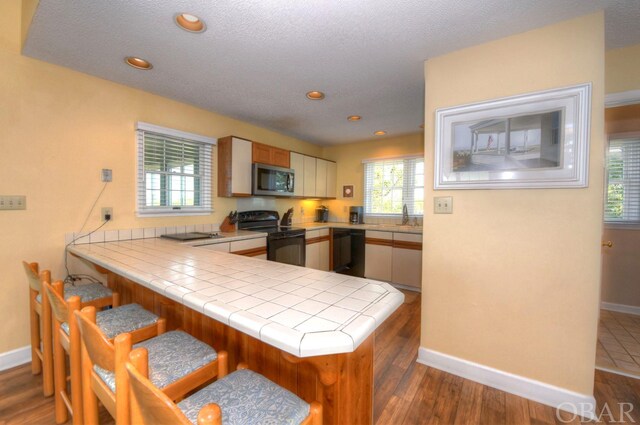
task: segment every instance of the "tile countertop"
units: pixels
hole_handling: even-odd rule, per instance
[[[262,238],[266,238],[269,234],[261,232],[244,230],[237,230],[234,232],[225,232],[215,231],[212,233],[216,233],[223,237],[217,238],[207,238],[188,241],[172,241],[183,245],[196,246],[208,245],[212,244],[232,242],[236,241]]]
[[[383,231],[388,232],[402,233],[423,234],[423,227],[421,226],[402,225],[390,224],[351,224],[343,222],[328,222],[324,223],[312,222],[310,223],[301,223],[292,225],[295,227],[305,228],[307,230],[315,230],[327,228],[349,228],[367,230]]]
[[[158,238],[74,245],[69,247],[70,252],[230,326],[298,357],[304,357],[352,352],[404,302],[404,295],[387,283],[231,254],[206,250]]]

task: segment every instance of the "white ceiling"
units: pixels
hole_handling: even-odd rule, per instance
[[[188,103],[322,145],[343,143],[372,138],[375,130],[386,129],[389,136],[417,132],[423,120],[423,63],[426,59],[452,51],[596,11],[605,8],[607,49],[640,42],[640,0],[634,0],[332,0],[64,0],[40,0],[24,50],[26,55]],[[186,33],[172,22],[177,12],[194,13],[206,22],[208,30],[200,34]],[[138,56],[153,62],[152,71],[139,71],[123,64],[125,56]],[[326,93],[325,101],[309,101],[304,97],[308,90],[320,90]],[[364,116],[360,122],[347,122],[346,117],[355,114]]]

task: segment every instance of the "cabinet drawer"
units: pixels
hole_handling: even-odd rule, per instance
[[[377,239],[389,240],[393,240],[393,233],[391,232],[377,231],[367,230],[366,233],[366,238]]]
[[[422,234],[397,233],[393,233],[393,239],[396,241],[415,242],[422,243]]]
[[[259,255],[266,254],[266,238],[259,238],[255,239],[251,239],[247,240],[235,241],[230,243],[230,252],[236,254],[250,256],[254,257]]]

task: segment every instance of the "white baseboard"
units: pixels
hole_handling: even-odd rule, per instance
[[[0,371],[2,371],[27,363],[31,362],[31,346],[29,345],[23,347],[6,352],[0,354]]]
[[[596,401],[592,395],[578,393],[542,382],[506,372],[435,351],[420,347],[417,362],[503,391],[572,413],[587,416],[587,419],[595,419]]]
[[[620,304],[606,302],[602,301],[601,304],[601,309],[612,311],[619,312],[636,315],[640,315],[640,307],[628,305]]]

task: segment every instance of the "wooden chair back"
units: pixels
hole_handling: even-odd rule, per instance
[[[51,305],[53,316],[57,321],[61,323],[69,320],[69,310],[67,301],[64,298],[64,287],[62,281],[57,281],[51,284],[47,282],[43,282],[44,290]],[[81,299],[76,296],[72,298],[77,298],[78,305]]]
[[[96,324],[96,310],[94,306],[84,307],[81,311],[74,311],[82,339],[92,363],[108,371],[115,372],[115,350],[114,346],[106,337]]]
[[[41,292],[41,280],[39,272],[39,266],[37,262],[29,263],[22,261],[23,266],[27,276],[29,285],[34,291]]]
[[[150,382],[148,378],[148,351],[144,348],[136,348],[129,355],[129,361],[125,364],[129,377],[129,382],[131,393],[131,413],[132,423],[140,423],[144,425],[169,424],[188,425],[192,423],[169,397]],[[221,413],[219,407],[215,405],[207,405],[207,411],[212,410],[203,423],[198,417],[198,425],[221,425]]]

